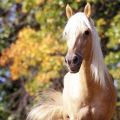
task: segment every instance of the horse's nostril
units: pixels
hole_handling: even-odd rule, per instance
[[[78,64],[79,62],[79,58],[76,56],[74,56],[73,60],[73,64]]]

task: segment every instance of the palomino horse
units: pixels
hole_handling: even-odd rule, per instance
[[[80,12],[73,15],[73,11],[68,4],[66,8],[66,13],[68,18],[68,22],[64,30],[64,35],[67,40],[68,50],[67,54],[65,58],[65,61],[67,65],[69,72],[65,75],[64,80],[64,84],[63,95],[58,92],[50,92],[46,94],[49,98],[49,100],[48,101],[44,101],[34,108],[32,110],[29,114],[27,120],[109,120],[112,118],[115,108],[116,98],[116,94],[112,79],[104,63],[103,56],[100,45],[100,40],[97,32],[93,22],[91,18],[91,8],[90,4],[87,4],[84,9],[84,12]]]

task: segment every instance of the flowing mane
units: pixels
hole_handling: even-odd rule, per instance
[[[108,77],[109,77],[107,68],[106,67],[104,63],[104,60],[100,44],[100,39],[93,22],[91,18],[90,21],[91,21],[90,23],[87,17],[84,13],[80,12],[76,14],[71,17],[68,22],[64,30],[63,34],[65,37],[69,37],[68,36],[70,37],[66,39],[70,39],[70,38],[72,39],[71,42],[72,45],[72,40],[74,41],[78,35],[80,30],[82,29],[82,25],[85,24],[83,25],[87,27],[91,30],[92,36],[92,46],[91,55],[92,59],[91,66],[91,71],[95,81],[100,83],[102,85],[100,86],[105,86],[106,83],[105,78]]]

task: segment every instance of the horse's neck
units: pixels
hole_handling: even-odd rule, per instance
[[[83,89],[85,89],[89,91],[91,90],[91,88],[89,87],[93,86],[94,79],[91,72],[91,63],[92,59],[91,52],[91,45],[90,41],[89,41],[85,50],[84,59],[81,65],[79,73],[80,77],[80,84],[82,84]],[[90,88],[90,90],[88,89]]]
[[[94,80],[93,75],[92,77],[90,66],[90,62],[88,61],[83,61],[83,62],[80,69],[79,73],[80,77],[80,84],[83,86],[81,86],[83,91],[84,89],[85,91],[86,92],[91,92],[92,89],[90,88],[93,86]]]
[[[91,48],[92,50],[91,46],[93,46],[90,44],[93,44],[89,41],[86,48],[84,54],[85,52],[84,57],[84,59],[81,65],[79,73],[80,78],[79,81],[81,85],[80,87],[83,87],[81,88],[83,92],[84,91],[88,94],[93,94],[95,90],[96,91],[101,89],[101,88],[100,84],[96,82],[95,82],[94,78],[95,79],[93,75],[92,74],[91,66],[92,58],[92,53]]]

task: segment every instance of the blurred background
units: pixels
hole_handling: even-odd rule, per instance
[[[66,72],[66,68],[64,66],[64,57],[67,49],[66,44],[62,37],[62,33],[67,20],[65,13],[65,7],[68,2],[75,12],[83,11],[86,2],[90,2],[92,6],[93,10],[93,18],[95,22],[98,31],[101,38],[101,44],[105,59],[105,62],[107,65],[111,74],[113,75],[118,97],[116,105],[116,112],[113,120],[120,120],[120,0],[0,0],[0,120],[25,120],[27,113],[35,102],[32,100],[38,95],[39,91],[42,91],[51,88],[58,90],[62,90],[63,87],[62,80],[63,77]]]

